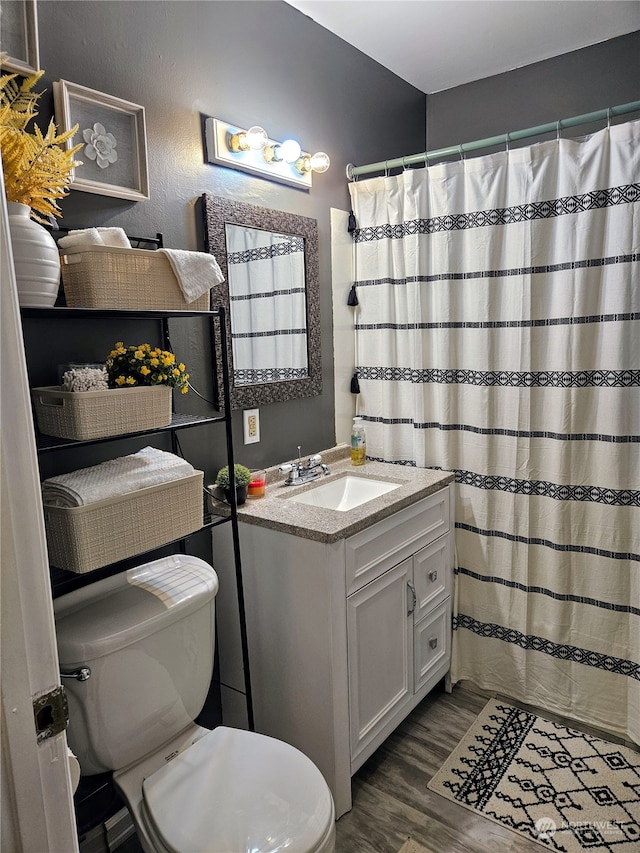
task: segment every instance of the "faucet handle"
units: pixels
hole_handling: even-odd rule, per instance
[[[285,481],[285,485],[289,485],[298,480],[299,476],[299,471],[298,466],[294,463],[287,463],[279,466],[279,471],[282,473],[287,473],[289,475]]]

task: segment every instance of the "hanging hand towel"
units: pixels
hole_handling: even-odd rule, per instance
[[[194,473],[194,466],[177,456],[149,446],[136,453],[107,461],[97,465],[47,479],[42,484],[43,503],[51,506],[66,507],[82,506],[98,501],[190,476]]]
[[[214,256],[208,253],[169,249],[158,249],[157,251],[164,253],[170,263],[175,274],[186,302],[191,303],[208,291],[214,286],[224,281],[224,277]]]

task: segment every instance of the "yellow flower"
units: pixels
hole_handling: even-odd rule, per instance
[[[188,387],[186,384],[185,386],[181,388],[181,393],[184,394],[188,393],[189,388]]]
[[[122,342],[117,342],[106,361],[106,366],[111,387],[133,386],[137,385],[148,386],[165,384],[172,388],[180,389],[182,393],[187,393],[188,387],[186,367],[182,362],[177,366],[176,358],[173,352],[151,347],[148,343],[125,347]]]

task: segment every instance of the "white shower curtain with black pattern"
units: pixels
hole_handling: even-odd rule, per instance
[[[354,310],[359,411],[367,426],[368,456],[389,462],[455,471],[457,556],[452,677],[640,741],[640,121],[610,127],[583,140],[559,139],[509,151],[351,183],[358,306]]]

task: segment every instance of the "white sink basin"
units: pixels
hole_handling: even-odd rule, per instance
[[[348,476],[322,484],[303,492],[292,494],[289,499],[295,502],[317,507],[341,511],[347,511],[398,488],[399,484],[391,483],[347,475]]]

